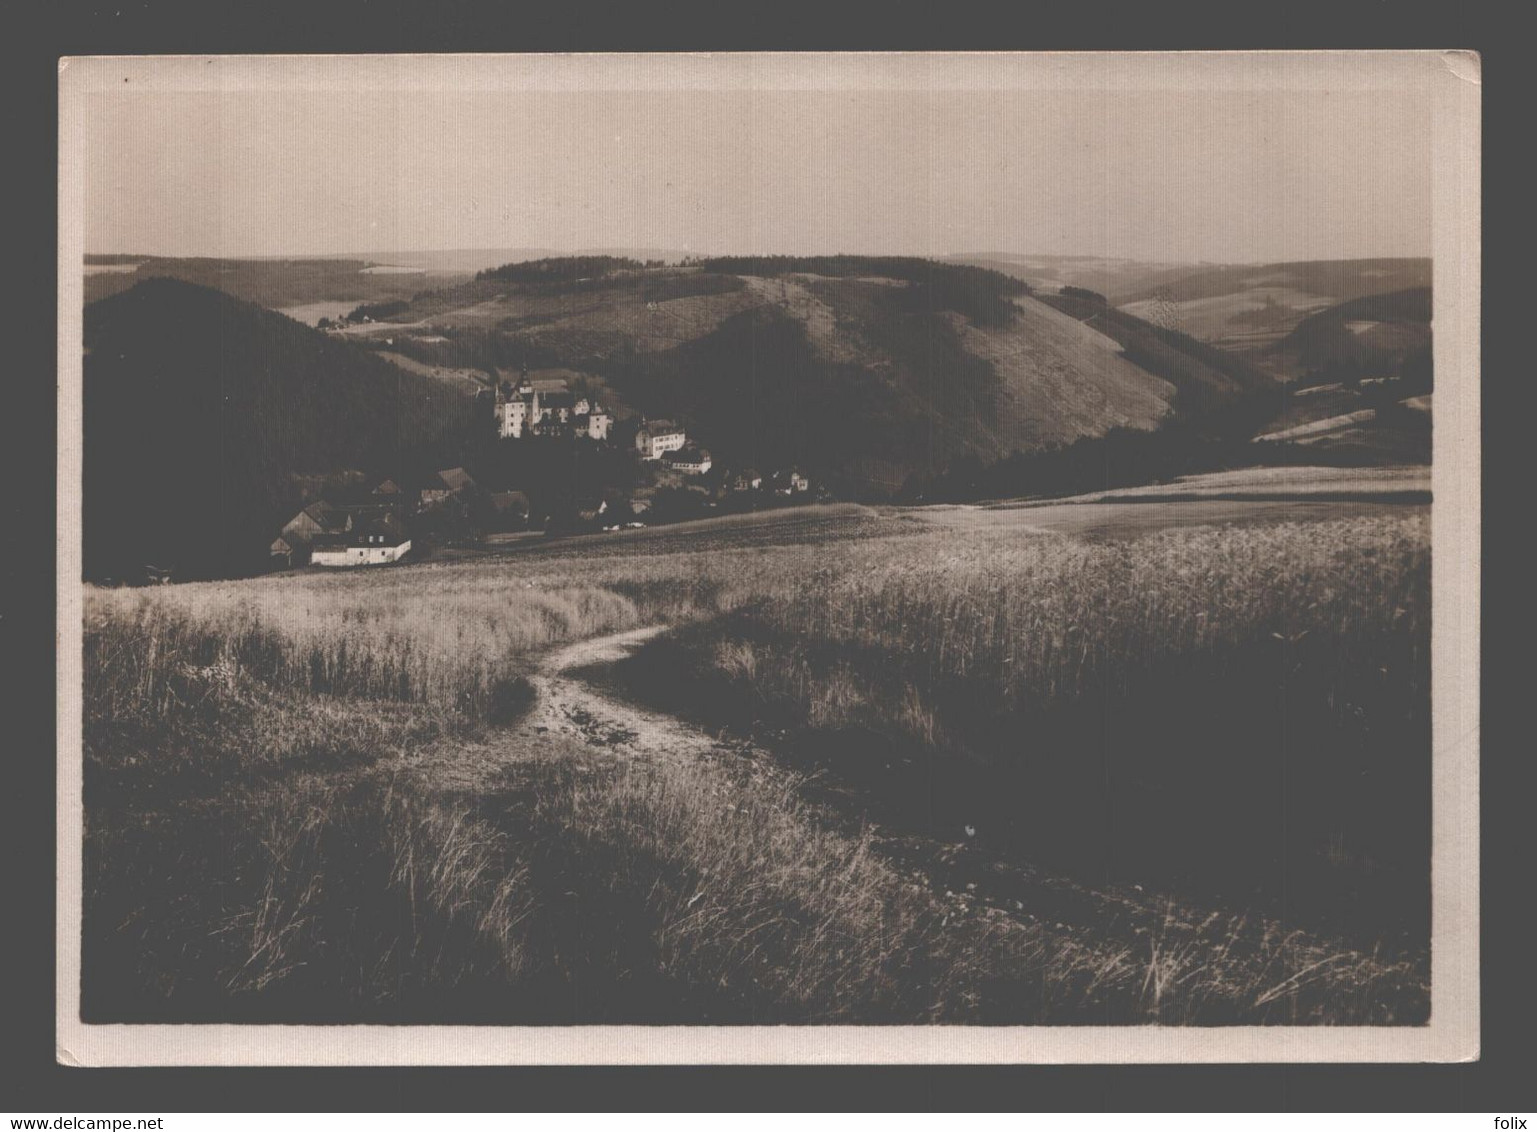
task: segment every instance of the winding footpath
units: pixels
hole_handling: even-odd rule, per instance
[[[580,671],[620,662],[671,627],[661,624],[585,640],[551,652],[530,679],[537,701],[513,731],[526,736],[562,735],[624,754],[657,761],[690,761],[705,755],[727,752],[743,753],[743,744],[720,741],[692,724],[671,715],[651,711],[611,697],[577,675]]]
[[[751,761],[755,773],[774,775],[785,773],[772,749],[750,740],[717,738],[693,723],[620,700],[581,677],[583,673],[628,659],[643,645],[673,628],[662,624],[584,640],[548,653],[530,679],[537,701],[512,732],[525,742],[559,736],[641,761],[686,763],[729,757]],[[1165,917],[1164,907],[1150,908],[1131,894],[1092,891],[1019,862],[1008,862],[967,843],[940,838],[935,831],[894,832],[873,821],[856,799],[835,789],[822,801],[840,800],[847,821],[874,834],[876,848],[902,873],[963,905],[989,906],[1025,921],[1063,918],[1060,930],[1076,919],[1100,928],[1107,919]]]

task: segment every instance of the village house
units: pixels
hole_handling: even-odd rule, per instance
[[[428,477],[419,491],[420,507],[426,508],[441,504],[451,497],[467,489],[475,487],[475,482],[461,466],[439,471]]]
[[[501,491],[492,493],[487,497],[497,525],[502,529],[521,529],[527,526],[530,513],[530,502],[528,496],[523,491]]]
[[[411,544],[397,515],[391,510],[352,525],[345,533],[320,535],[311,543],[310,564],[324,567],[348,567],[385,564],[398,561],[410,550]]]
[[[287,567],[302,565],[308,561],[312,543],[317,537],[343,533],[352,525],[352,516],[348,511],[322,499],[307,505],[284,524],[279,535],[269,546],[269,558],[276,565]]]
[[[450,491],[456,493],[474,487],[476,482],[461,466],[439,471],[437,475],[448,487]]]
[[[635,445],[643,460],[658,460],[667,452],[683,449],[687,441],[686,433],[682,426],[666,420],[643,421],[636,435]]]
[[[755,491],[761,489],[763,482],[762,476],[754,469],[749,468],[740,471],[729,477],[726,482],[729,489],[736,492],[742,492]]]
[[[407,496],[394,480],[387,479],[352,503],[339,503],[323,498],[306,505],[287,522],[269,546],[269,560],[274,567],[285,568],[303,565],[310,561],[313,548],[323,540],[336,541],[362,526],[382,519],[397,520]]]
[[[810,479],[794,467],[777,473],[773,478],[773,485],[776,493],[782,495],[800,494],[810,490]]]
[[[274,568],[288,568],[294,566],[301,555],[307,555],[308,545],[300,540],[288,538],[280,534],[269,546],[269,561]]]
[[[306,506],[284,525],[280,534],[291,542],[296,540],[306,544],[316,536],[343,532],[351,525],[351,516],[346,510],[322,499]]]
[[[709,471],[712,465],[710,453],[703,448],[686,447],[664,457],[665,462],[672,470],[689,475],[700,475]]]

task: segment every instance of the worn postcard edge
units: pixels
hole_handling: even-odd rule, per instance
[[[60,59],[57,628],[57,1060],[71,1066],[1035,1063],[1461,1062],[1479,1057],[1478,771],[1480,564],[1480,58],[1468,51],[1223,53],[562,55],[92,57]],[[1432,682],[1434,760],[1432,1010],[1429,1024],[1415,1027],[1157,1027],[827,1026],[823,1027],[94,1025],[80,1020],[82,587],[80,579],[81,360],[84,146],[91,96],[130,81],[147,90],[283,89],[330,84],[417,89],[888,89],[1026,87],[1121,89],[1387,89],[1406,84],[1432,92],[1436,403],[1432,479]]]

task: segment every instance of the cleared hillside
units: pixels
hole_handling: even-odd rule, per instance
[[[1352,299],[1307,317],[1274,349],[1281,369],[1323,382],[1362,377],[1397,376],[1412,356],[1423,352],[1428,367],[1431,342],[1432,293],[1428,286]]]
[[[1179,330],[1201,341],[1235,350],[1267,350],[1291,333],[1305,318],[1347,301],[1377,294],[1431,286],[1432,266],[1428,258],[1323,261],[1206,267],[1149,280],[1139,289],[1112,295],[1112,300],[1123,310],[1161,326]]]
[[[1150,262],[1095,256],[1044,255],[1000,252],[979,252],[945,257],[948,262],[965,263],[998,271],[1018,279],[1040,290],[1056,290],[1064,286],[1084,288],[1107,295],[1114,301],[1121,295],[1134,294],[1164,280],[1179,278],[1195,269],[1195,265]]]
[[[431,365],[476,367],[559,366],[598,376],[638,413],[682,418],[720,462],[760,466],[803,465],[840,490],[862,495],[895,491],[914,473],[929,474],[962,459],[988,461],[1120,428],[1151,429],[1170,414],[1179,390],[1158,372],[1129,358],[1120,342],[1041,302],[1016,278],[971,266],[896,257],[728,257],[669,267],[591,263],[577,276],[559,264],[511,265],[385,311],[383,322],[352,325],[346,333],[362,340],[392,337],[395,349]]]

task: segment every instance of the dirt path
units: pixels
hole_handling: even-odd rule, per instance
[[[667,625],[656,625],[578,642],[550,653],[530,680],[538,699],[516,730],[525,735],[564,735],[630,755],[655,760],[691,760],[704,755],[738,749],[673,716],[654,712],[610,697],[595,686],[578,678],[581,670],[619,662],[668,629]]]
[[[524,740],[558,735],[621,755],[644,760],[689,762],[727,757],[756,761],[759,773],[784,774],[772,751],[746,739],[715,737],[692,722],[615,698],[581,675],[628,658],[643,645],[667,631],[671,626],[656,625],[578,642],[549,653],[531,679],[537,702],[513,732]],[[1038,917],[1068,921],[1056,926],[1071,931],[1075,920],[1102,931],[1107,920],[1166,914],[1120,894],[1091,891],[1018,862],[1007,862],[964,842],[956,843],[918,832],[899,833],[881,828],[857,804],[844,817],[855,827],[870,828],[877,848],[898,870],[961,904],[990,906],[1029,922]],[[821,798],[838,808],[839,791]]]
[[[417,767],[435,787],[478,792],[505,769],[510,737],[514,748],[557,735],[617,755],[653,763],[749,760],[754,774],[788,774],[772,750],[747,739],[714,736],[692,722],[620,699],[584,678],[598,668],[621,662],[672,626],[654,625],[569,644],[546,655],[530,680],[537,700],[509,735],[478,743],[447,745]],[[1028,922],[1045,921],[1061,932],[1087,939],[1116,938],[1133,947],[1147,932],[1194,931],[1206,911],[1128,886],[1090,887],[1016,859],[1006,859],[963,837],[957,841],[938,836],[936,831],[884,829],[856,798],[824,783],[814,794],[854,830],[868,830],[875,848],[897,871],[961,907]],[[1232,918],[1234,938],[1263,933],[1265,920],[1241,915]]]

